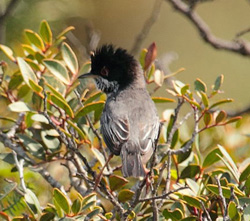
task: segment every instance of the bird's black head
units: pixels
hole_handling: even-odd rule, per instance
[[[80,78],[90,75],[95,78],[96,84],[97,82],[97,87],[106,93],[114,92],[115,90],[124,88],[129,85],[135,80],[136,76],[136,72],[137,62],[132,55],[128,54],[126,50],[119,48],[115,48],[111,45],[105,45],[98,49],[91,56],[91,71],[89,74],[80,76]]]

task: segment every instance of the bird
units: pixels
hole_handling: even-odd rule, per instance
[[[123,48],[117,48],[111,44],[106,44],[101,47],[91,54],[91,68],[90,72],[79,76],[79,79],[89,77],[94,78],[97,88],[106,93],[107,97],[100,120],[101,127],[100,130],[106,145],[112,154],[116,155],[120,155],[122,162],[122,173],[124,177],[145,177],[147,174],[146,164],[151,157],[156,147],[160,131],[160,122],[155,105],[150,96],[146,88],[146,84],[144,74],[140,64],[136,59]]]

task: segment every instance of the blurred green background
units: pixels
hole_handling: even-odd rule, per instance
[[[69,38],[71,46],[77,51],[80,62],[84,62],[86,53],[83,46],[87,44],[87,27],[92,27],[101,37],[99,44],[108,43],[112,43],[130,50],[134,43],[145,22],[149,17],[155,2],[154,0],[106,0],[104,1],[98,0],[17,0],[16,6],[12,13],[5,21],[5,32],[0,33],[4,37],[1,43],[9,46],[19,54],[17,46],[21,41],[23,37],[21,34],[24,28],[29,28],[38,31],[41,20],[46,19],[50,24],[54,32],[58,33],[64,28],[70,25],[75,26],[75,30]],[[159,58],[165,54],[171,52],[173,61],[170,65],[171,72],[183,67],[187,69],[176,77],[184,82],[191,84],[196,78],[200,78],[209,85],[213,83],[215,78],[221,74],[225,74],[225,81],[223,87],[227,97],[235,99],[234,105],[230,105],[230,109],[238,110],[250,104],[250,97],[248,97],[250,76],[249,70],[250,66],[250,58],[229,52],[216,50],[202,40],[197,31],[187,19],[172,8],[167,1],[163,1],[160,12],[160,16],[143,43],[141,47],[148,47],[154,40],[157,45]],[[212,32],[218,37],[229,40],[233,40],[238,32],[249,27],[250,3],[245,0],[216,0],[200,3],[197,7],[197,11],[210,27]],[[8,0],[0,0],[0,14],[2,10],[3,12],[10,1]],[[250,34],[246,34],[242,38],[249,40]],[[0,59],[4,59],[4,55],[0,52]]]

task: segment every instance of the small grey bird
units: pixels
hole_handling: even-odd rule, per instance
[[[111,45],[104,45],[91,56],[91,72],[82,75],[78,78],[93,77],[95,80],[97,88],[101,90],[107,94],[107,100],[101,118],[101,132],[107,146],[113,154],[121,156],[122,162],[122,172],[125,177],[133,176],[134,177],[144,177],[146,173],[146,164],[152,155],[156,146],[156,142],[158,138],[160,129],[160,123],[155,106],[147,90],[142,69],[137,60],[125,50],[120,48],[115,48]]]

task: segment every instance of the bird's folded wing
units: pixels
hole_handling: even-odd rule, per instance
[[[118,155],[120,154],[122,144],[124,143],[128,140],[129,130],[129,125],[127,120],[125,119],[111,118],[109,115],[105,114],[104,114],[101,121],[102,126],[101,128],[101,132],[103,135],[104,140],[109,149],[115,154]]]

